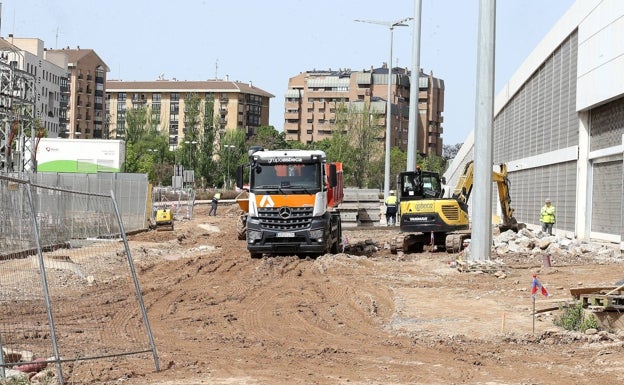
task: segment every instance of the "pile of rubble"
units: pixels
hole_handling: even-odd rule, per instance
[[[493,248],[494,253],[498,255],[503,255],[507,253],[525,253],[533,255],[540,255],[547,254],[555,258],[570,256],[576,257],[586,255],[590,255],[597,259],[620,260],[624,258],[617,245],[611,244],[588,242],[580,241],[576,239],[554,235],[550,235],[541,231],[533,232],[532,230],[525,228],[516,233],[511,230],[501,233],[493,238],[494,247]]]

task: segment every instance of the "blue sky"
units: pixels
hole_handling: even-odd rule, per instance
[[[380,66],[388,60],[390,33],[386,26],[354,22],[355,19],[393,21],[414,16],[414,0],[285,0],[233,0],[229,1],[197,0],[166,1],[162,0],[2,0],[1,35],[42,39],[46,48],[78,47],[94,49],[110,68],[108,79],[137,80],[155,80],[159,75],[180,80],[202,80],[220,78],[248,82],[276,96],[271,101],[270,124],[281,131],[283,124],[284,94],[290,78],[306,70],[348,68],[359,70]],[[477,34],[479,0],[422,0],[420,67],[445,81],[444,144],[462,143],[474,126]],[[526,57],[572,4],[575,0],[498,0],[497,5],[495,94],[515,71]],[[394,29],[393,65],[412,68],[412,25]]]

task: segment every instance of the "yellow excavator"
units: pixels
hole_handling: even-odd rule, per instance
[[[426,244],[434,249],[445,249],[450,253],[457,253],[463,249],[465,241],[471,237],[467,203],[473,187],[474,165],[472,161],[465,165],[463,172],[450,198],[444,198],[443,181],[438,173],[428,171],[424,171],[417,167],[416,171],[403,172],[398,175],[397,182],[397,192],[399,203],[399,213],[400,235],[395,238],[391,244],[391,253],[406,252],[422,252]],[[493,171],[492,176],[493,182],[497,183],[499,200],[502,211],[502,222],[499,226],[501,232],[510,229],[517,232],[521,227],[513,216],[514,211],[510,204],[509,187],[510,183],[507,177],[507,166],[501,163],[499,172]]]

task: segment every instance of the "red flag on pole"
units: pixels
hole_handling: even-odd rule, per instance
[[[533,279],[531,289],[531,293],[534,299],[538,291],[540,291],[543,296],[547,297],[550,295],[549,294],[545,287],[543,287],[541,283],[538,280],[536,275],[533,275]]]

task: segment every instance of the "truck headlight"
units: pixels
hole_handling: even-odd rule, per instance
[[[250,242],[254,242],[261,239],[262,237],[262,232],[260,231],[252,230],[248,230],[247,234],[249,243]]]
[[[315,230],[310,230],[310,238],[318,242],[322,242],[323,240],[323,233],[324,233],[323,229],[317,229]]]

